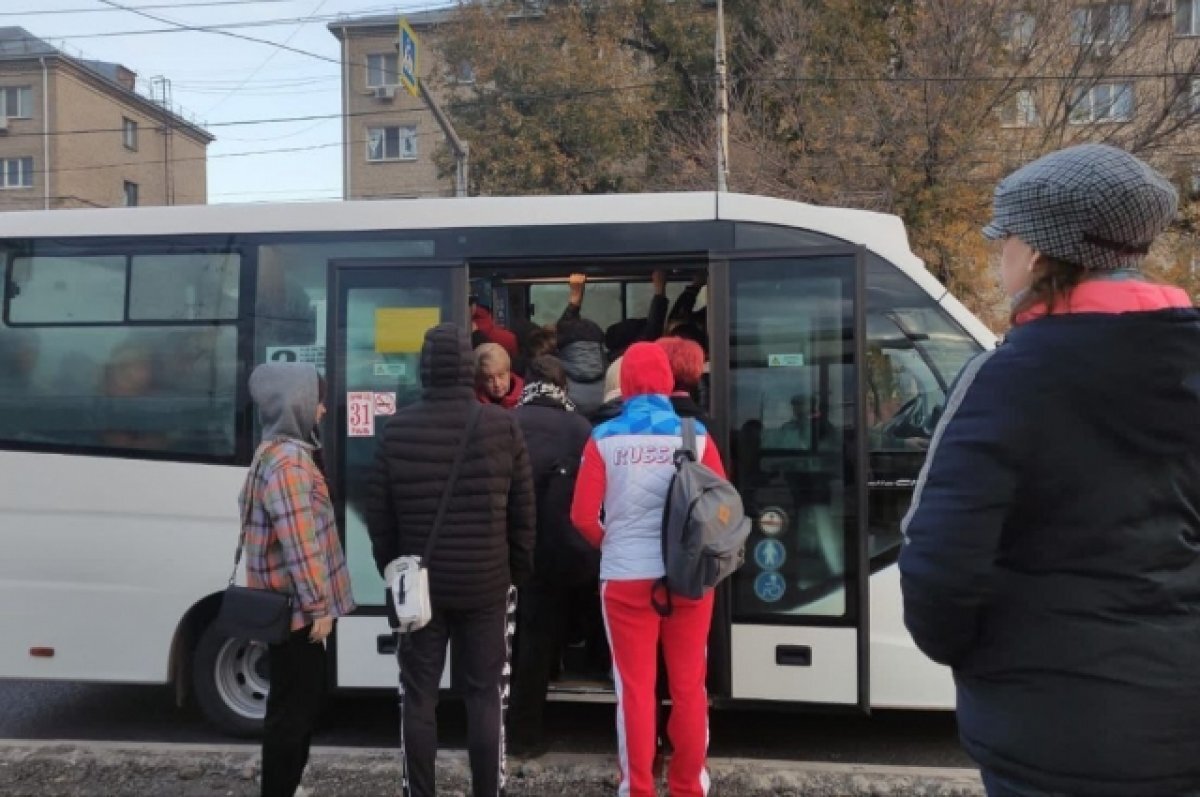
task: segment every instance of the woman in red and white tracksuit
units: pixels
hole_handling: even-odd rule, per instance
[[[602,605],[613,656],[622,797],[652,797],[656,793],[652,770],[656,747],[656,699],[657,651],[661,641],[673,706],[668,731],[674,750],[667,775],[671,797],[689,797],[708,794],[709,778],[705,767],[708,737],[706,678],[706,646],[712,614],[713,594],[696,601],[672,595],[673,612],[662,618],[652,604],[652,590],[665,573],[662,550],[662,516],[669,485],[675,472],[673,453],[682,445],[681,422],[669,399],[675,381],[664,349],[651,343],[636,343],[627,350],[622,361],[621,387],[624,403],[621,415],[597,427],[585,448],[571,511],[573,525],[601,551],[601,583]],[[720,476],[725,474],[716,445],[711,444],[707,431],[697,422],[697,458]]]

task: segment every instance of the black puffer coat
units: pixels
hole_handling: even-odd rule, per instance
[[[544,584],[573,585],[595,580],[599,573],[599,554],[576,530],[570,520],[570,511],[576,477],[585,446],[592,433],[592,426],[581,414],[567,410],[549,398],[534,398],[531,402],[517,407],[514,413],[527,442],[537,496],[537,531],[535,580]]]
[[[470,441],[430,563],[432,601],[436,609],[475,609],[504,600],[510,584],[522,585],[532,573],[535,526],[534,492],[527,449],[519,427],[511,413],[495,406],[483,406],[477,427]],[[443,324],[427,332],[421,356],[423,399],[398,411],[385,426],[368,486],[367,519],[375,561],[380,571],[396,556],[422,554],[475,399],[472,356],[467,332],[452,324]]]

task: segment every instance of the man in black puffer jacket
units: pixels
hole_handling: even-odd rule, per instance
[[[562,655],[567,630],[580,606],[586,606],[588,596],[597,594],[600,554],[575,529],[569,517],[579,463],[593,427],[576,409],[566,393],[567,377],[558,359],[545,354],[531,361],[524,393],[514,414],[526,438],[534,475],[537,504],[537,534],[534,577],[520,591],[512,708],[509,723],[515,756],[537,756],[544,747],[542,718],[549,680]]]
[[[423,629],[403,636],[399,654],[401,677],[401,752],[405,763],[407,794],[420,797],[435,794],[436,707],[448,640],[455,644],[456,668],[468,713],[473,792],[476,797],[499,795],[504,783],[503,705],[508,691],[505,679],[516,590],[532,574],[536,503],[525,441],[514,417],[497,406],[483,406],[452,491],[450,503],[429,563],[433,619]],[[427,331],[421,355],[422,400],[399,410],[384,429],[369,487],[366,519],[379,572],[400,555],[422,555],[474,403],[473,357],[467,332],[453,324],[443,324]]]

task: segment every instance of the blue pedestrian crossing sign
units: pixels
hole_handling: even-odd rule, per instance
[[[408,23],[406,19],[402,18],[399,24],[400,31],[399,40],[399,81],[413,96],[417,96],[419,92],[418,83],[418,40],[415,33]]]
[[[759,568],[763,570],[777,570],[782,567],[786,558],[786,550],[783,544],[775,539],[764,539],[757,544],[754,550],[754,559]]]

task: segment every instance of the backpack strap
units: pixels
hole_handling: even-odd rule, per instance
[[[699,461],[696,436],[695,431],[695,419],[688,417],[681,417],[681,430],[682,446],[675,451],[675,464],[678,469],[682,457],[688,458],[694,462]]]
[[[677,471],[685,460],[698,461],[697,447],[694,418],[680,417],[682,445],[674,453],[674,463]],[[673,604],[671,592],[665,575],[654,583],[651,594],[651,604],[660,617],[669,617],[673,612]],[[668,546],[665,531],[667,518],[670,514],[670,490],[668,490],[666,502],[664,506],[661,540],[663,560],[665,566]],[[659,594],[664,596],[661,600]]]

